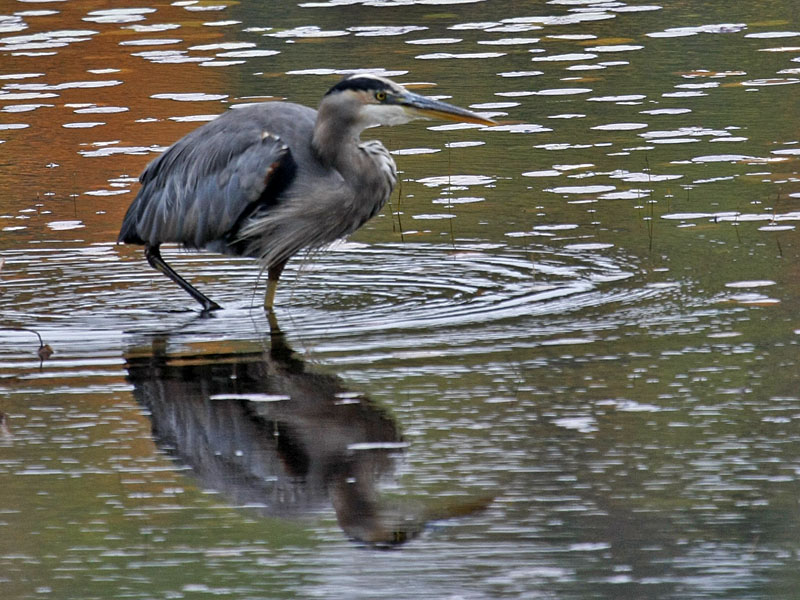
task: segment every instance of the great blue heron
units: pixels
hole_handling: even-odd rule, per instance
[[[171,241],[190,248],[261,259],[269,276],[263,307],[272,309],[277,283],[287,261],[300,250],[323,247],[355,231],[378,212],[388,200],[397,179],[395,161],[379,141],[361,142],[359,135],[367,127],[405,123],[416,118],[438,118],[489,125],[496,123],[467,110],[410,92],[394,82],[376,75],[356,74],[347,77],[327,91],[317,110],[293,103],[277,102],[260,103],[228,112],[183,137],[148,165],[140,177],[141,187],[123,221],[118,241],[144,245],[147,261],[189,293],[206,311],[221,308],[173,270],[161,257],[159,246]]]

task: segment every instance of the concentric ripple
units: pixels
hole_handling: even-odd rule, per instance
[[[310,326],[322,328],[331,333],[341,328],[353,332],[441,328],[494,323],[534,315],[559,314],[577,310],[584,306],[614,301],[616,294],[613,290],[601,291],[601,284],[624,280],[633,275],[628,267],[600,257],[539,250],[528,253],[490,246],[465,246],[457,247],[405,244],[370,247],[347,245],[325,255],[319,262],[300,266],[293,281],[288,285],[289,304]],[[332,323],[330,313],[337,314]]]
[[[313,342],[315,348],[346,349],[384,353],[415,351],[447,352],[456,336],[461,349],[472,346],[478,351],[510,345],[537,345],[563,339],[578,343],[592,341],[592,331],[612,329],[625,320],[616,305],[634,306],[668,288],[627,284],[638,268],[605,249],[596,252],[538,247],[526,250],[498,245],[462,244],[455,246],[406,243],[370,246],[346,243],[289,264],[279,287],[276,313],[282,328],[289,334]],[[36,329],[48,343],[85,350],[87,342],[111,352],[124,345],[129,334],[177,333],[184,341],[261,338],[270,330],[261,305],[265,277],[256,262],[166,249],[165,258],[182,274],[225,307],[208,318],[201,317],[194,302],[168,280],[150,268],[139,251],[108,244],[46,249],[7,254],[3,277],[3,316],[10,326]],[[22,340],[21,334],[1,333],[5,337]]]

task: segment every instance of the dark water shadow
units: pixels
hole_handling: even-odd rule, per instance
[[[379,483],[391,474],[406,444],[394,418],[368,397],[348,390],[338,376],[314,371],[290,348],[275,322],[264,351],[240,353],[167,353],[168,336],[160,335],[152,339],[150,351],[143,354],[141,346],[126,353],[125,364],[135,399],[148,410],[156,445],[191,472],[201,486],[221,493],[234,505],[252,508],[262,515],[288,518],[311,513],[332,504],[340,527],[350,539],[376,547],[394,547],[418,536],[430,521],[469,515],[485,508],[493,498],[472,499],[433,509],[420,500],[388,502],[380,497]]]

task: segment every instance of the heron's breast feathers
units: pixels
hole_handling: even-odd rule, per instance
[[[303,250],[320,248],[352,233],[378,213],[388,200],[397,181],[396,166],[390,154],[380,142],[370,141],[359,145],[353,166],[353,172],[345,174],[332,169],[317,177],[309,177],[300,172],[276,204],[260,208],[252,213],[238,231],[238,243],[243,244],[243,254],[260,258],[266,265],[276,264]]]
[[[367,155],[379,168],[380,175],[384,178],[384,183],[388,188],[387,199],[397,182],[397,171],[395,162],[386,147],[380,141],[372,140],[360,144],[359,148],[367,154]]]

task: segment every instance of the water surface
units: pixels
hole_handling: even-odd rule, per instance
[[[798,90],[800,51],[797,8],[788,0],[722,4],[573,1],[329,1],[288,4],[191,2],[132,4],[73,0],[60,2],[5,2],[0,9],[0,316],[0,468],[6,488],[0,499],[0,582],[8,598],[339,598],[794,598],[800,588],[798,334]],[[114,243],[142,167],[178,137],[236,105],[280,98],[311,105],[346,72],[374,71],[497,119],[492,128],[423,122],[369,132],[394,151],[403,182],[384,211],[350,239],[325,253],[291,261],[277,295],[277,330],[260,309],[265,277],[252,262],[165,248],[165,258],[225,308],[203,319],[191,299],[146,264],[140,249]]]

